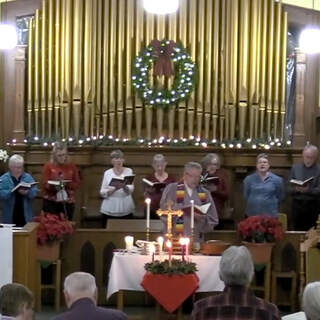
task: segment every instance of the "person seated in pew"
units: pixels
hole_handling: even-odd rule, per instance
[[[105,319],[114,320],[127,320],[128,318],[126,314],[118,310],[108,309],[97,306],[97,290],[95,277],[88,273],[82,272],[76,272],[66,276],[64,283],[64,295],[66,304],[69,310],[55,317],[53,320],[107,320]]]
[[[188,162],[184,167],[184,172],[182,181],[170,184],[164,189],[160,204],[161,209],[167,209],[171,202],[173,203],[172,208],[174,210],[183,210],[184,214],[181,218],[173,217],[173,223],[174,225],[178,224],[180,229],[182,226],[184,235],[189,236],[191,235],[191,214],[190,210],[191,204],[191,200],[193,200],[195,206],[208,205],[208,209],[205,214],[195,211],[194,218],[194,225],[195,245],[196,249],[200,249],[200,242],[204,240],[203,232],[212,232],[218,223],[218,217],[215,205],[209,191],[200,185],[200,181],[202,170],[202,166],[196,162]]]
[[[34,312],[33,310],[34,300],[32,292],[26,287],[21,284],[17,283],[10,283],[2,286],[0,290],[0,320],[14,320],[12,319],[20,320],[34,320]]]
[[[219,219],[219,223],[215,229],[224,229],[223,221],[224,213],[226,202],[229,198],[229,189],[225,172],[220,168],[221,162],[219,155],[214,153],[208,153],[201,161],[203,169],[203,175],[204,179],[203,183],[205,188],[209,190],[214,201],[217,211]],[[213,178],[212,181],[208,179]]]
[[[318,281],[314,282],[308,283],[304,290],[302,299],[302,303],[303,309],[308,320],[316,320],[320,319],[320,281]]]
[[[0,177],[0,199],[2,200],[3,212],[2,223],[10,224],[14,224],[18,227],[22,227],[28,222],[33,221],[34,214],[32,204],[34,199],[39,191],[34,179],[29,173],[24,172],[24,160],[22,156],[15,154],[10,157],[8,164],[9,171]],[[17,186],[21,185],[21,187]]]
[[[106,226],[108,219],[125,219],[132,218],[135,210],[135,206],[133,201],[132,194],[134,190],[134,186],[133,182],[127,183],[125,179],[127,177],[134,177],[133,172],[131,168],[124,167],[123,165],[125,161],[123,152],[120,150],[115,150],[111,152],[110,156],[113,167],[105,171],[99,194],[104,198],[101,205],[100,211],[103,217],[103,225]]]
[[[246,177],[243,183],[244,187],[243,194],[247,202],[246,211],[246,216],[267,215],[275,217],[279,216],[281,202],[284,198],[285,194],[284,189],[283,179],[270,171],[270,167],[268,155],[264,153],[262,153],[257,156],[256,163],[256,172]]]
[[[67,145],[61,142],[56,142],[53,147],[51,159],[49,162],[44,165],[42,178],[43,188],[43,211],[54,214],[64,213],[69,220],[72,220],[75,207],[75,191],[79,188],[81,181],[78,168],[75,164],[69,161],[68,154]]]
[[[143,180],[145,189],[144,194],[145,198],[151,198],[150,209],[150,219],[160,219],[156,212],[160,207],[160,202],[162,194],[164,189],[167,185],[176,181],[174,177],[170,175],[166,172],[167,161],[164,155],[160,154],[157,154],[153,156],[152,166],[154,170],[154,173],[148,176]],[[153,186],[150,185],[149,182],[153,183]]]
[[[192,320],[234,319],[241,319],[264,320],[268,319],[272,320],[280,319],[278,310],[275,305],[255,296],[253,292],[248,288],[251,282],[254,274],[254,266],[250,252],[245,246],[232,246],[225,250],[220,260],[219,273],[220,278],[225,284],[224,291],[220,294],[208,297],[197,301],[194,305],[191,317]]]

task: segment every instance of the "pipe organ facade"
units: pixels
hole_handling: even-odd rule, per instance
[[[287,13],[283,11],[281,3],[273,0],[183,0],[177,13],[164,16],[145,13],[140,0],[43,0],[41,7],[30,21],[26,85],[27,99],[26,104],[27,118],[25,122],[27,135],[51,139],[74,137],[112,136],[121,139],[157,138],[164,136],[169,138],[198,137],[202,139],[226,141],[253,139],[270,140],[283,138],[286,109],[287,18]],[[146,105],[133,89],[131,80],[133,59],[154,39],[166,39],[182,43],[197,65],[197,84],[189,100],[164,108]],[[173,78],[157,78],[150,74],[150,81],[153,86],[172,86]]]

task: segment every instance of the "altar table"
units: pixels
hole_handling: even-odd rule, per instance
[[[144,288],[140,285],[146,272],[144,268],[145,263],[151,262],[151,256],[134,254],[122,253],[114,253],[114,254],[109,274],[109,278],[107,292],[107,299],[114,293],[123,291],[121,290],[136,291],[144,291]],[[219,279],[219,265],[221,257],[219,256],[213,256],[193,255],[189,257],[191,261],[197,264],[197,275],[199,278],[199,286],[196,292],[213,292],[222,291],[224,287],[224,283]],[[118,306],[121,310],[123,306],[123,295],[118,296]],[[176,259],[181,259],[181,256],[172,256]],[[156,261],[160,256],[155,256]]]

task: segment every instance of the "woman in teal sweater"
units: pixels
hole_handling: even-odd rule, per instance
[[[29,187],[27,185],[35,182],[32,176],[24,171],[24,159],[19,155],[12,155],[9,160],[9,171],[0,177],[0,198],[2,202],[2,223],[14,224],[17,226],[22,226],[28,222],[32,221],[34,215],[32,206],[32,202],[38,193],[39,191],[35,183]],[[18,187],[13,192],[13,189],[22,183],[26,183],[24,187]]]

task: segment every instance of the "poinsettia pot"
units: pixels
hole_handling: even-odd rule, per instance
[[[37,249],[37,259],[41,261],[55,261],[59,259],[60,255],[60,241],[56,241],[54,242],[41,245],[38,244]]]
[[[247,247],[251,254],[254,262],[256,264],[265,264],[271,261],[272,249],[275,244],[266,242],[262,243],[258,243],[250,242],[243,241],[242,243]]]

